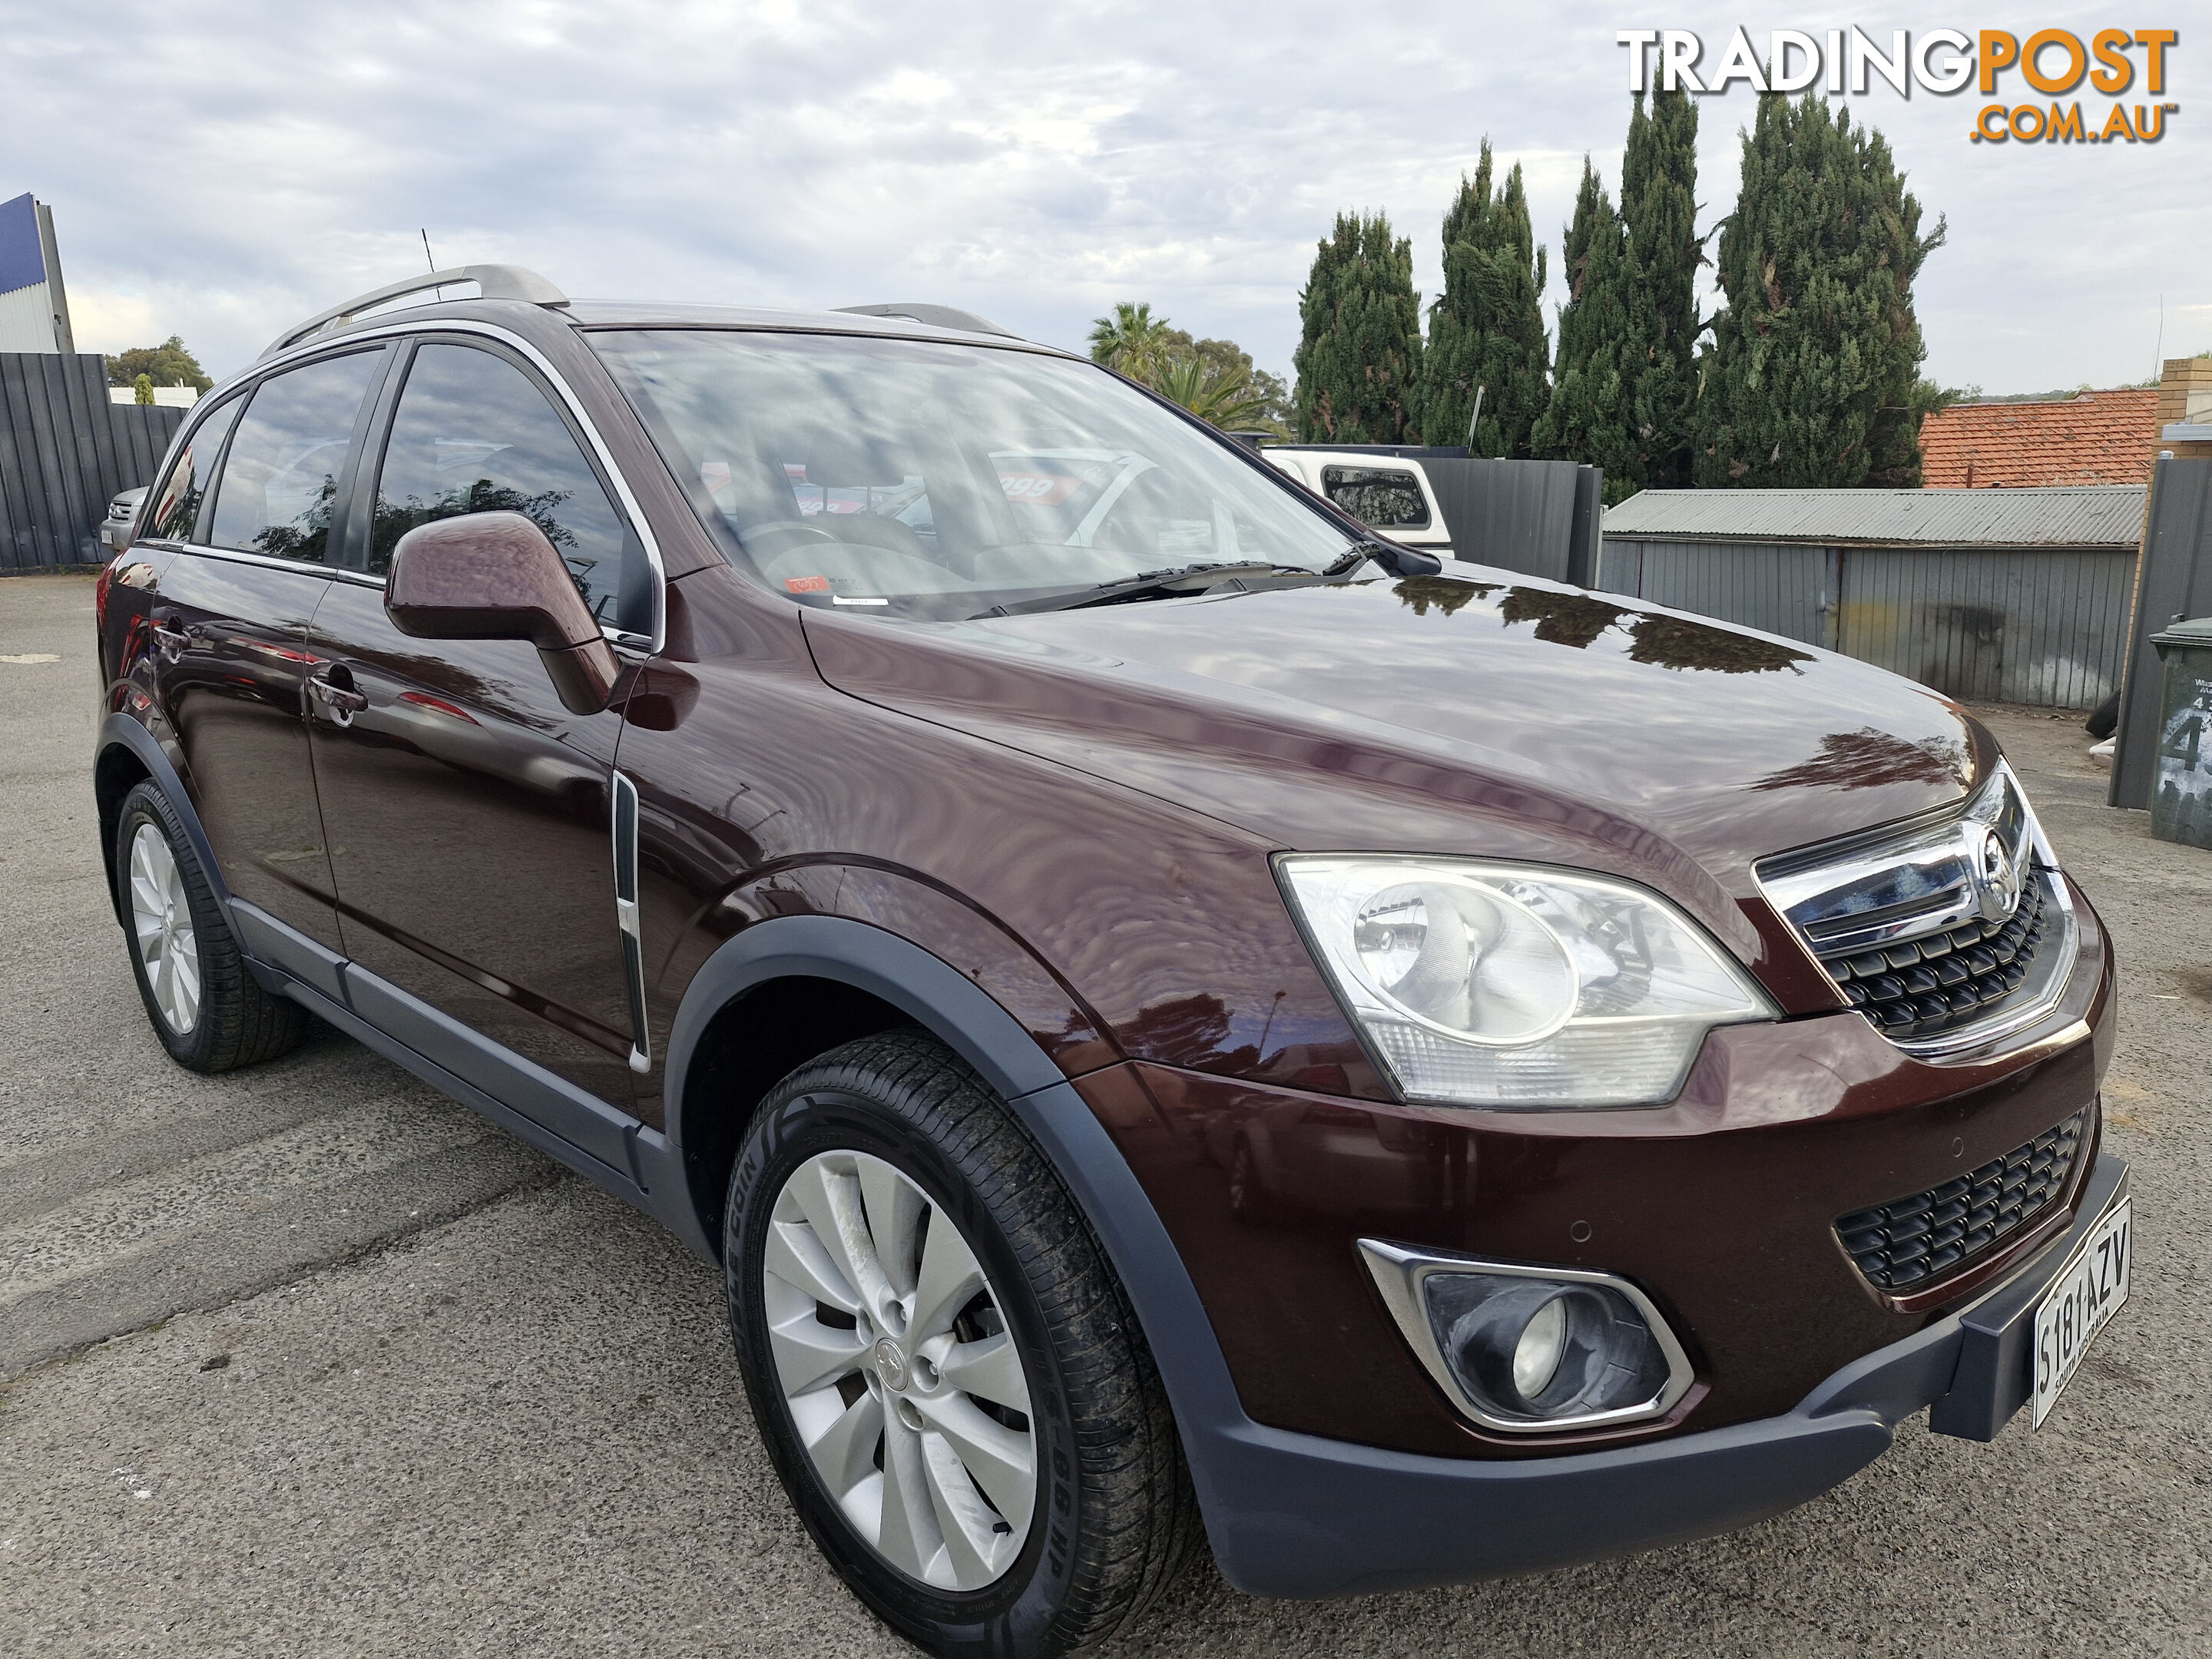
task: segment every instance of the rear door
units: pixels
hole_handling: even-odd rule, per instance
[[[601,1100],[629,1109],[633,1029],[623,941],[615,906],[610,787],[620,714],[576,716],[562,705],[533,647],[524,641],[420,641],[400,634],[384,611],[382,581],[394,546],[408,529],[434,519],[490,510],[520,511],[537,522],[561,551],[588,605],[607,626],[650,635],[654,573],[565,410],[530,364],[489,343],[434,337],[410,345],[379,453],[367,463],[346,571],[315,615],[310,644],[336,694],[318,705],[312,726],[314,772],[331,847],[345,955],[383,980]],[[619,1148],[586,1147],[612,1163]]]
[[[214,410],[198,428],[146,515],[149,539],[175,550],[148,597],[155,700],[183,754],[182,776],[232,894],[333,950],[338,939],[331,868],[317,808],[303,703],[313,661],[306,645],[309,621],[329,586],[332,516],[357,464],[367,395],[385,365],[384,349],[371,346],[281,370]]]

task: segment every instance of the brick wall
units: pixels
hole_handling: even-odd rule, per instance
[[[2156,420],[2160,433],[2168,425],[2187,423],[2212,426],[2212,357],[2193,357],[2165,361],[2159,391]],[[2170,441],[2160,439],[2154,446],[2154,452],[2168,451],[2181,458],[2212,459],[2212,444]]]

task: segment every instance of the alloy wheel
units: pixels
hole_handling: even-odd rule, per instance
[[[142,822],[132,838],[129,875],[133,934],[153,1001],[170,1029],[180,1036],[191,1032],[199,1017],[202,990],[201,964],[191,908],[180,868],[166,836],[155,823]]]
[[[834,1151],[812,1156],[786,1181],[775,1203],[762,1263],[769,1346],[789,1417],[822,1484],[864,1540],[899,1572],[936,1589],[967,1591],[988,1587],[1015,1564],[1030,1531],[1036,1492],[1036,1442],[1027,1380],[1000,1305],[970,1243],[916,1183],[889,1162],[857,1151]]]

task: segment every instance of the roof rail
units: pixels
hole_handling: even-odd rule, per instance
[[[478,283],[483,299],[519,301],[550,307],[566,307],[568,298],[543,276],[524,267],[504,264],[471,264],[402,280],[359,295],[314,316],[277,337],[262,355],[263,361],[329,325],[346,322],[362,311],[384,301],[465,282]]]
[[[970,312],[926,302],[890,302],[836,308],[842,313],[906,319],[935,327],[989,334],[1016,339],[1022,337]]]

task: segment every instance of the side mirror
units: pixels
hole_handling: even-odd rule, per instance
[[[553,544],[531,519],[513,512],[486,512],[431,521],[404,534],[393,551],[386,585],[385,609],[396,627],[407,635],[423,639],[526,640],[535,645],[563,707],[578,715],[598,713],[608,707],[621,667]]]

